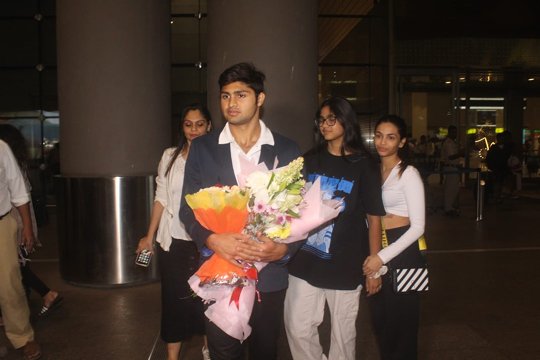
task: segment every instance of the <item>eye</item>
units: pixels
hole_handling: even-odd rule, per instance
[[[240,98],[244,98],[248,95],[245,93],[239,93],[238,96]]]
[[[205,126],[206,124],[206,122],[204,121],[198,121],[196,124],[196,126],[200,128]]]
[[[231,97],[227,94],[222,94],[221,97],[222,100],[227,100]]]
[[[185,121],[183,125],[185,126],[183,127],[192,127],[193,123],[190,121]]]

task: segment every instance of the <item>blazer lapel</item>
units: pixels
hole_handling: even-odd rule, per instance
[[[274,169],[274,167],[277,155],[275,150],[275,146],[267,144],[263,144],[261,148],[261,153],[259,163],[264,162],[266,165],[268,169]],[[279,167],[280,165],[281,164],[276,165]]]
[[[232,162],[230,148],[230,144],[218,144],[217,148],[217,152],[218,164],[221,170],[217,173],[218,183],[229,186],[233,185],[237,185],[237,181],[235,176],[233,167]]]

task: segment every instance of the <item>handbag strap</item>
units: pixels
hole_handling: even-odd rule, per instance
[[[382,228],[381,232],[382,238],[382,247],[385,248],[389,245],[388,242],[388,240],[384,224],[383,218],[381,216],[381,222]]]
[[[389,245],[388,240],[388,239],[385,228],[383,219],[381,216],[381,223],[382,229],[381,233],[382,241],[382,247],[385,248]],[[417,243],[418,241],[419,250],[422,251],[427,250],[427,246],[425,237],[426,236],[422,235],[418,238]]]

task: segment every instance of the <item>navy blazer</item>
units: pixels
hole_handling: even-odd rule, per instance
[[[218,184],[229,186],[237,185],[237,181],[234,173],[230,150],[230,144],[218,144],[220,131],[214,131],[206,135],[194,139],[191,145],[188,158],[186,163],[181,205],[179,215],[186,229],[201,252],[202,256],[208,255],[208,249],[205,249],[205,240],[213,233],[198,223],[191,208],[186,204],[185,195],[194,193],[203,188],[214,186]],[[264,162],[269,169],[273,169],[276,156],[278,160],[278,166],[284,166],[301,155],[298,145],[294,141],[272,131],[274,139],[274,145],[262,145],[260,158],[259,162]],[[270,292],[285,289],[288,285],[288,273],[285,265],[286,261],[277,261],[266,265],[259,274],[258,289],[263,292]],[[289,244],[289,254],[284,258],[288,259],[298,248],[301,242]]]

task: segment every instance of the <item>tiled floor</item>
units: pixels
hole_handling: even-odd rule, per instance
[[[455,359],[488,360],[513,359],[517,360],[540,359],[540,221],[540,182],[525,182],[523,194],[527,196],[516,199],[505,199],[502,204],[486,206],[483,221],[477,222],[472,192],[463,188],[461,193],[462,215],[458,218],[448,218],[438,212],[429,215],[427,222],[428,256],[431,275],[431,289],[423,298],[420,338],[420,359],[439,360]],[[37,338],[43,347],[43,359],[52,360],[135,359],[165,359],[164,345],[156,338],[159,327],[159,283],[112,289],[83,288],[70,285],[60,278],[58,271],[54,209],[50,209],[52,223],[41,229],[41,236],[44,246],[36,255],[32,268],[53,288],[61,292],[65,299],[64,304],[47,318],[34,323]],[[357,359],[378,359],[367,316],[366,302],[362,301],[358,325]],[[202,339],[196,338],[186,345],[182,359],[201,359]],[[283,335],[280,342],[280,359],[291,359],[285,338]],[[326,321],[321,328],[323,346],[328,347],[328,326]],[[33,293],[31,300],[32,312],[38,311],[41,305],[39,297]],[[5,360],[20,359],[20,353],[10,348]],[[0,337],[0,344],[8,345],[3,333]],[[436,200],[440,189],[435,185],[433,193]]]

